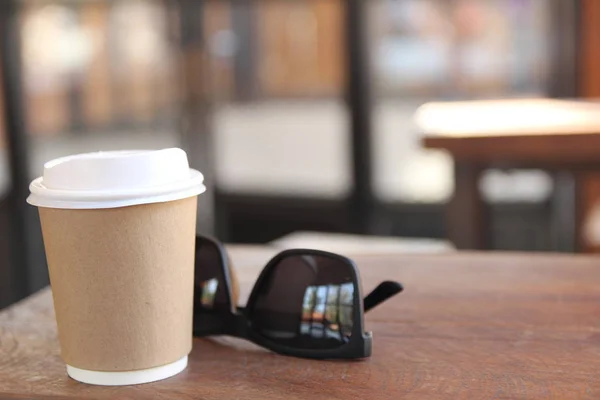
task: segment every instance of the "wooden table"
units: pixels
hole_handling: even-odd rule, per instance
[[[556,203],[554,216],[557,246],[563,250],[600,250],[600,233],[590,235],[586,230],[586,223],[600,199],[600,102],[567,101],[544,99],[522,99],[434,103],[426,104],[419,109],[416,115],[417,126],[424,134],[423,143],[426,148],[445,149],[451,154],[455,162],[455,194],[448,208],[449,235],[454,244],[460,249],[484,249],[489,247],[489,231],[488,216],[478,185],[481,174],[486,168],[543,168],[554,174]]]
[[[374,352],[370,360],[351,362],[313,361],[280,356],[231,338],[195,340],[188,369],[178,376],[161,382],[129,387],[100,387],[85,385],[68,378],[59,356],[50,292],[45,290],[0,313],[0,398],[73,399],[283,399],[464,399],[599,399],[600,393],[600,259],[588,256],[463,253],[451,252],[437,255],[365,255],[354,257],[360,266],[365,290],[371,289],[382,279],[399,279],[406,285],[406,292],[369,313],[366,319],[367,329],[374,331]],[[231,250],[245,296],[264,261],[273,251],[263,247],[238,247]]]

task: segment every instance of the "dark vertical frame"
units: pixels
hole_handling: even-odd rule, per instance
[[[350,131],[352,154],[352,174],[354,182],[353,188],[350,198],[351,228],[357,233],[370,233],[374,203],[372,188],[371,135],[371,113],[372,103],[369,72],[370,56],[368,49],[367,24],[367,10],[368,2],[363,0],[344,0],[345,12],[346,60],[347,78],[346,90],[350,120]]]
[[[580,32],[581,13],[582,9],[580,0],[562,1],[564,0],[549,0],[549,16],[550,36],[549,40],[550,46],[550,69],[547,92],[549,97],[568,98],[578,96],[578,78],[580,46],[581,37]]]
[[[550,62],[551,68],[548,83],[548,97],[570,98],[579,96],[578,86],[580,79],[577,73],[580,69],[581,39],[581,17],[582,7],[581,0],[562,1],[558,0],[549,0],[549,7],[550,43]],[[579,223],[580,219],[578,208],[578,194],[582,183],[578,177],[565,171],[552,172],[554,186],[550,201],[550,234],[551,248],[556,251],[565,252],[573,252],[582,250],[579,245],[577,234],[580,229]]]
[[[67,82],[68,103],[69,115],[69,130],[75,134],[80,134],[86,131],[86,120],[83,109],[83,91],[81,71],[76,72],[70,71]],[[82,3],[74,2],[67,5],[74,13],[77,19],[77,24],[81,24]]]
[[[234,61],[235,99],[241,101],[249,101],[256,98],[257,90],[257,60],[259,49],[257,44],[256,27],[258,16],[256,11],[257,5],[255,0],[229,0],[231,7],[231,29],[235,32],[235,36],[238,40],[238,46]]]
[[[563,252],[576,252],[584,249],[578,248],[578,235],[581,228],[578,223],[580,219],[579,210],[584,205],[579,202],[578,195],[582,183],[578,177],[565,171],[552,171],[554,186],[550,201],[550,238],[551,248],[556,251]]]
[[[203,14],[206,0],[180,0],[176,2],[179,24],[181,59],[181,87],[183,100],[180,130],[183,147],[186,151],[192,167],[202,171],[205,178],[204,183],[208,191],[198,197],[197,230],[205,234],[211,234],[214,230],[214,172],[212,136],[211,132],[209,91],[207,87],[207,57],[203,27]]]
[[[11,186],[3,205],[2,212],[7,213],[8,226],[2,226],[4,239],[9,241],[10,249],[9,264],[0,266],[9,270],[12,282],[8,285],[11,289],[7,301],[13,301],[27,295],[29,287],[29,277],[27,252],[27,222],[29,222],[27,206],[25,200],[28,194],[28,183],[29,179],[27,159],[27,141],[24,116],[20,52],[20,40],[17,2],[13,0],[0,1],[0,84],[4,92],[3,110],[10,174]]]

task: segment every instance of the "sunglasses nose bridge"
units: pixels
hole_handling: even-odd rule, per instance
[[[244,308],[238,308],[235,312],[227,315],[223,315],[221,318],[227,322],[224,323],[225,329],[221,334],[230,335],[235,337],[249,339],[251,335],[251,328],[249,320],[246,315]]]

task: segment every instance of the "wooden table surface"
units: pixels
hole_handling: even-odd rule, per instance
[[[406,292],[372,311],[366,318],[367,328],[375,333],[372,359],[352,362],[313,361],[280,356],[231,338],[195,340],[188,369],[176,377],[161,382],[129,387],[97,387],[82,384],[68,378],[59,355],[50,292],[45,290],[0,313],[0,398],[73,399],[283,399],[498,399],[599,399],[600,393],[600,258],[583,256],[451,252],[431,255],[363,255],[354,257],[360,266],[365,292],[384,279],[398,279],[406,285]],[[235,247],[230,250],[242,284],[242,297],[246,296],[255,277],[273,251],[262,247]]]
[[[493,163],[503,163],[540,166],[540,163],[550,166],[587,163],[598,164],[598,153],[600,149],[600,102],[559,100],[549,99],[515,99],[511,100],[489,100],[454,102],[435,102],[426,104],[419,108],[415,116],[416,123],[423,136],[423,145],[427,148],[435,148],[447,150],[457,159]]]

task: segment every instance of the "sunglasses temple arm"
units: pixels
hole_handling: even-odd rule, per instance
[[[370,293],[364,298],[363,304],[364,312],[367,312],[375,307],[398,293],[402,292],[403,287],[400,283],[392,281],[385,281],[380,284]]]

